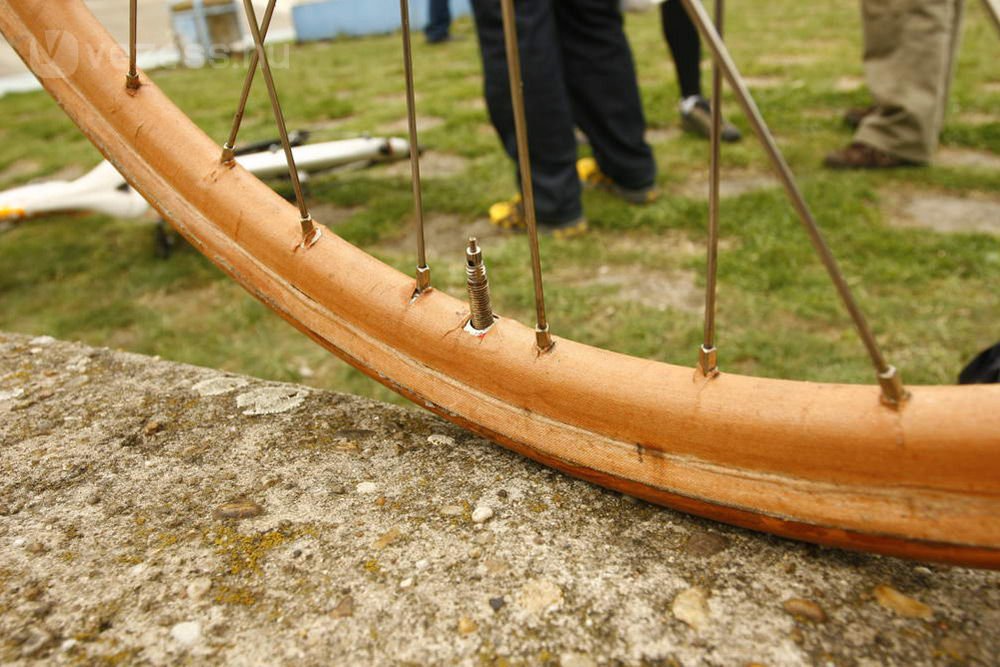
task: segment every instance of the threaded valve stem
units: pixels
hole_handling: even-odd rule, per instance
[[[481,332],[488,330],[494,324],[494,316],[492,308],[487,275],[482,252],[475,237],[470,237],[466,253],[466,264],[467,286],[470,304],[470,325],[472,329]]]

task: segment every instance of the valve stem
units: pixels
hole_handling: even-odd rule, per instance
[[[471,316],[469,326],[475,333],[480,334],[485,332],[494,324],[494,319],[485,264],[484,265],[482,250],[478,244],[476,237],[470,237],[466,251],[466,264],[467,286],[470,303]]]

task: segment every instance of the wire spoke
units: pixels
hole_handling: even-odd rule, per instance
[[[128,90],[133,91],[137,90],[140,86],[140,82],[137,70],[137,0],[130,0],[129,29],[129,65],[126,77],[126,86]]]
[[[244,6],[271,104],[273,113],[288,166],[290,176],[299,210],[303,237],[302,246],[309,247],[319,239],[320,228],[315,226],[305,202],[297,169],[289,140],[285,121],[278,97],[269,62],[253,6],[252,0],[244,0]],[[273,9],[274,0],[272,0],[268,8]]]
[[[241,126],[249,96],[259,63],[260,55],[255,47],[248,63],[248,70],[245,76],[240,98],[228,139],[224,145],[221,159],[222,163],[233,164],[235,159],[235,149],[237,137]],[[265,41],[277,0],[269,0],[260,28],[261,40]]]
[[[417,230],[416,241],[417,245],[416,292],[419,294],[430,287],[430,270],[427,264],[426,255],[424,225],[424,217],[419,159],[419,152],[412,53],[411,35],[408,0],[400,0],[404,67],[406,88],[412,192]]]
[[[536,342],[539,349],[544,352],[552,348],[554,343],[549,330],[545,308],[534,196],[527,133],[525,108],[516,23],[513,0],[501,0],[503,27],[515,128],[523,205],[530,245],[536,312]]]
[[[703,342],[699,352],[699,367],[705,376],[710,376],[718,373],[718,353],[715,341],[715,325],[717,305],[718,246],[720,217],[720,194],[722,99],[722,76],[717,60],[713,60],[711,112],[712,117],[709,192],[709,230],[707,246],[707,270]],[[724,0],[715,0],[715,22],[720,39],[723,33],[724,9]]]
[[[814,247],[849,313],[876,370],[884,403],[895,406],[904,403],[908,396],[897,370],[887,362],[838,264],[796,182],[792,173],[722,39],[715,29],[709,16],[699,0],[681,0],[693,21],[706,41],[741,105],[758,139],[762,144],[782,182],[786,193],[806,230]]]

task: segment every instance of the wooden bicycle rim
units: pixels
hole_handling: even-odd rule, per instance
[[[992,568],[1000,568],[1000,386],[912,388],[913,398],[899,411],[880,405],[878,387],[783,381],[725,374],[707,381],[690,369],[619,355],[560,338],[549,353],[537,354],[533,329],[502,319],[483,339],[466,334],[467,304],[435,290],[412,300],[413,281],[327,231],[312,249],[300,249],[298,211],[245,170],[219,165],[219,146],[192,124],[143,73],[141,88],[132,96],[124,86],[126,56],[80,0],[14,0],[0,4],[0,29],[63,108],[136,189],[201,252],[263,302],[316,341],[377,380],[436,413],[554,468],[643,499],[733,524],[802,540],[900,556]]]

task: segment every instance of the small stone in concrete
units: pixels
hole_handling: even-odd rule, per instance
[[[597,667],[596,661],[590,657],[584,654],[575,652],[568,652],[561,655],[559,662],[560,667]]]
[[[382,549],[400,540],[404,536],[398,528],[393,527],[382,535],[374,542],[373,546],[378,549]]]
[[[406,589],[411,588],[415,580],[411,577],[403,579],[400,583],[400,589]]]
[[[494,516],[494,510],[488,506],[479,506],[472,512],[472,520],[476,523],[484,523]]]
[[[291,411],[302,405],[308,393],[305,389],[289,386],[266,386],[249,391],[236,397],[237,407],[243,410],[244,415],[253,416],[278,414]]]
[[[25,639],[21,645],[21,653],[23,657],[34,657],[40,655],[47,648],[51,645],[54,640],[53,636],[46,630],[41,628],[28,628]]]
[[[378,492],[378,486],[373,482],[361,482],[356,487],[356,492],[363,494],[372,494]]]
[[[440,513],[444,516],[461,516],[464,512],[464,508],[460,505],[445,505],[440,509]]]
[[[146,423],[144,428],[144,432],[146,436],[151,436],[163,430],[164,425],[161,421],[156,419],[153,419]]]
[[[947,636],[942,638],[938,646],[939,651],[952,660],[963,664],[969,662],[970,657],[974,656],[976,652],[975,645],[962,636]]]
[[[247,500],[240,500],[221,505],[213,511],[213,517],[217,519],[243,519],[256,517],[261,515],[264,511],[262,506],[254,502]]]
[[[78,355],[69,361],[66,366],[66,369],[72,372],[79,373],[85,373],[90,364],[91,361],[89,357],[85,355]]]
[[[708,623],[708,607],[705,592],[700,588],[694,587],[686,590],[677,595],[672,604],[671,610],[674,616],[697,631],[704,629]]]
[[[933,610],[927,605],[902,593],[888,585],[880,585],[874,588],[874,596],[881,606],[894,612],[902,617],[929,620],[933,617]]]
[[[340,452],[360,452],[360,446],[352,440],[334,440],[333,449]]]
[[[683,548],[684,553],[692,556],[701,557],[710,557],[725,550],[728,546],[728,540],[717,533],[705,531],[699,531],[692,534],[688,539]]]
[[[48,346],[56,342],[56,339],[51,336],[45,335],[33,338],[29,342],[30,345],[33,346],[43,347]]]
[[[497,612],[506,605],[506,600],[502,597],[495,597],[489,599],[489,604],[493,611]]]
[[[212,583],[211,579],[207,577],[198,577],[191,581],[187,586],[186,591],[189,599],[197,601],[203,599],[211,589]]]
[[[33,541],[27,545],[26,550],[30,553],[35,555],[39,555],[47,552],[48,548],[45,544],[39,541]]]
[[[203,397],[223,395],[245,386],[249,383],[246,379],[235,377],[215,377],[195,384],[191,387],[193,391]]]
[[[19,398],[25,394],[24,390],[20,388],[12,390],[4,391],[0,391],[0,401],[5,401],[14,399]]]
[[[827,617],[823,609],[816,603],[810,600],[799,598],[792,598],[787,600],[783,603],[783,607],[786,612],[798,618],[804,618],[818,623],[826,621]]]
[[[202,633],[201,624],[196,621],[185,621],[174,625],[170,631],[170,635],[174,641],[186,647],[191,647],[198,643],[201,639]]]
[[[427,441],[432,445],[453,447],[457,444],[454,439],[446,435],[438,434],[433,434],[427,437]]]
[[[466,617],[461,617],[458,623],[458,632],[463,635],[468,635],[474,633],[478,630],[478,624],[473,619]]]
[[[507,571],[509,567],[508,563],[500,559],[492,558],[486,558],[483,564],[485,567],[487,572],[491,574],[501,574]]]
[[[25,538],[15,538],[17,539],[13,540],[12,545],[16,548],[20,548],[24,546],[25,546],[26,542]]]
[[[345,618],[353,616],[355,609],[355,603],[353,597],[349,595],[342,598],[331,613],[331,616],[335,618]]]
[[[518,600],[519,605],[530,613],[539,615],[553,610],[562,602],[562,591],[555,583],[545,580],[531,580],[521,588]]]

